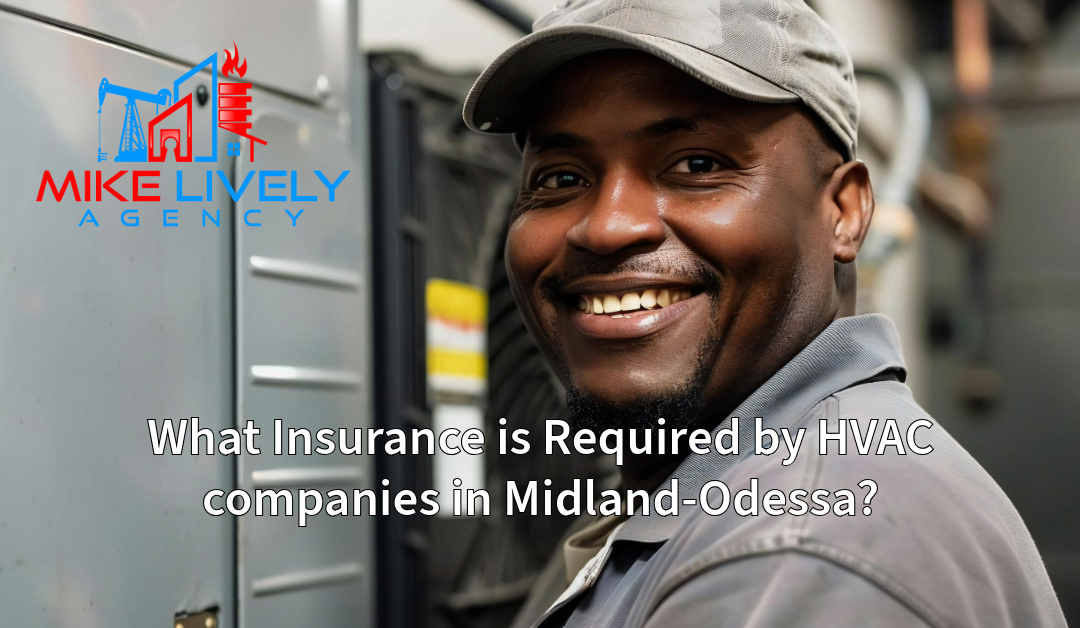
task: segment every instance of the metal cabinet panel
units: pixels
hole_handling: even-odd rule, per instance
[[[250,64],[246,79],[308,99],[321,99],[316,90],[322,76],[330,93],[326,99],[327,105],[340,109],[347,107],[347,55],[356,48],[355,3],[348,0],[291,1],[283,0],[242,1],[192,0],[177,2],[162,0],[91,0],[79,2],[64,0],[6,0],[4,4],[17,10],[84,29],[195,65],[213,52],[236,42],[241,56],[259,60]]]
[[[286,184],[284,190],[267,188],[267,195],[293,195],[290,172],[296,171],[297,194],[318,196],[318,202],[262,201],[251,191],[238,202],[236,217],[237,242],[238,422],[252,420],[264,435],[273,435],[275,418],[281,420],[284,428],[330,429],[364,427],[371,425],[368,314],[371,298],[367,275],[367,218],[361,201],[363,176],[355,166],[345,131],[332,119],[281,103],[281,109],[257,111],[253,134],[269,141],[267,146],[256,146],[255,163],[243,159],[235,179],[242,182],[252,170],[282,172],[266,181]],[[371,552],[372,519],[366,516],[328,516],[324,513],[312,518],[300,529],[297,516],[244,516],[239,523],[240,625],[261,628],[315,625],[324,627],[370,625],[373,616],[370,592],[375,575]],[[368,455],[275,455],[265,448],[260,455],[241,457],[238,484],[243,488],[343,489],[347,492],[374,486]],[[336,201],[328,202],[327,188],[312,172],[320,169],[333,182],[343,170],[352,170],[336,191]],[[261,174],[255,173],[249,186],[256,190]],[[264,108],[272,100],[258,99]]]
[[[0,10],[0,295],[0,624],[7,626],[170,626],[175,613],[218,607],[222,627],[233,626],[234,594],[233,519],[207,516],[201,508],[203,494],[212,487],[230,488],[234,480],[233,460],[220,456],[154,456],[151,449],[146,421],[200,416],[202,426],[220,430],[233,424],[232,269],[228,196],[204,207],[223,216],[221,228],[201,228],[194,210],[181,210],[178,228],[163,228],[161,210],[140,206],[140,227],[122,226],[119,212],[141,204],[98,202],[34,201],[43,170],[63,173],[96,170],[113,173],[134,164],[96,163],[98,86],[103,75],[143,89],[169,84],[185,69]],[[114,151],[124,108],[122,103],[103,111],[104,144]],[[92,209],[100,226],[77,226],[87,207]],[[171,169],[162,167],[161,192],[171,194]],[[130,173],[121,180],[130,193]]]

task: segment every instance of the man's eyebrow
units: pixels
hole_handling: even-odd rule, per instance
[[[556,133],[548,133],[532,134],[527,138],[530,145],[536,146],[536,153],[552,150],[579,148],[590,144],[589,140],[577,134],[564,132],[558,132]]]
[[[698,119],[687,117],[671,117],[649,125],[637,131],[633,132],[632,136],[636,139],[651,139],[679,132],[688,131],[692,132],[698,130]]]

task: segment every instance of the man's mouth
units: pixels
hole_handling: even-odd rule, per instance
[[[617,281],[605,281],[592,285],[582,285],[579,292],[575,290],[565,294],[565,303],[570,311],[569,321],[579,332],[588,337],[610,340],[643,338],[668,327],[695,311],[699,312],[709,302],[707,293],[701,288],[696,289],[686,284],[640,283],[636,286],[626,285],[633,280],[621,279]],[[604,283],[617,285],[604,286]]]
[[[577,308],[588,315],[606,315],[612,318],[632,318],[645,315],[652,311],[663,309],[692,297],[691,290],[684,288],[671,288],[657,287],[623,292],[582,294],[578,296]]]

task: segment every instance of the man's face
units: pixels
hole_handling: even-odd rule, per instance
[[[666,416],[669,424],[707,424],[710,413],[726,413],[795,354],[832,320],[837,310],[834,268],[836,222],[825,192],[832,171],[843,165],[807,113],[797,105],[766,105],[730,98],[645,53],[618,51],[587,56],[562,67],[548,79],[528,131],[519,204],[512,215],[507,244],[507,264],[515,294],[528,325],[570,392],[572,409],[608,416]]]

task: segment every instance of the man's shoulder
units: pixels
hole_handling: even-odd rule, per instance
[[[936,540],[955,548],[959,536],[971,543],[993,543],[1018,534],[1029,541],[1027,530],[1011,501],[984,468],[934,419],[912,397],[909,388],[898,382],[881,382],[855,386],[825,399],[811,414],[816,419],[809,422],[799,462],[805,471],[813,473],[822,488],[849,488],[859,495],[858,515],[817,517],[812,528],[823,532],[833,528],[868,527],[911,531],[910,542],[924,548]],[[863,512],[863,500],[870,488],[860,482],[872,480],[875,491],[867,504],[869,515]],[[884,550],[904,547],[902,543],[875,546],[871,549]],[[773,464],[762,467],[766,474],[783,473]],[[843,437],[843,454],[838,438]]]
[[[729,508],[723,515],[711,516],[702,511],[693,513],[671,540],[671,571],[687,577],[740,560],[785,552],[807,554],[832,562],[874,583],[917,613],[928,625],[1053,625],[1061,614],[1043,565],[1027,529],[1009,499],[979,464],[913,400],[907,387],[895,381],[858,385],[830,396],[816,406],[795,426],[806,429],[795,461],[785,466],[786,446],[769,456],[751,455],[722,476],[733,498],[756,484],[759,504],[767,491],[778,490],[785,496],[781,512],[743,516]],[[822,430],[828,435],[843,434],[845,453],[840,454],[838,438],[825,439],[827,453],[821,454]],[[983,615],[1000,611],[1005,617]]]
[[[769,456],[753,455],[730,470],[730,481],[738,484],[756,476],[760,484],[775,483],[780,489],[827,490],[834,494],[845,489],[858,493],[859,508],[853,516],[845,508],[826,516],[810,516],[810,521],[827,525],[846,520],[873,524],[877,514],[903,517],[905,521],[916,522],[930,518],[939,521],[988,517],[994,519],[1019,517],[1006,495],[975,459],[940,424],[916,403],[907,387],[894,380],[857,385],[834,394],[819,402],[789,429],[793,440],[799,437],[795,430],[803,430],[793,463],[787,440],[781,438],[778,450]],[[859,484],[867,479],[878,485],[866,505],[862,500],[871,488]]]
[[[844,485],[854,479],[853,487],[866,478],[879,485],[870,506],[886,510],[898,510],[909,517],[960,520],[987,516],[997,519],[1004,515],[1019,518],[1008,498],[982,466],[932,417],[913,399],[909,389],[899,382],[879,382],[855,386],[826,398],[807,416],[805,441],[800,457],[801,464],[815,467],[822,482]],[[773,473],[775,465],[766,465]]]

